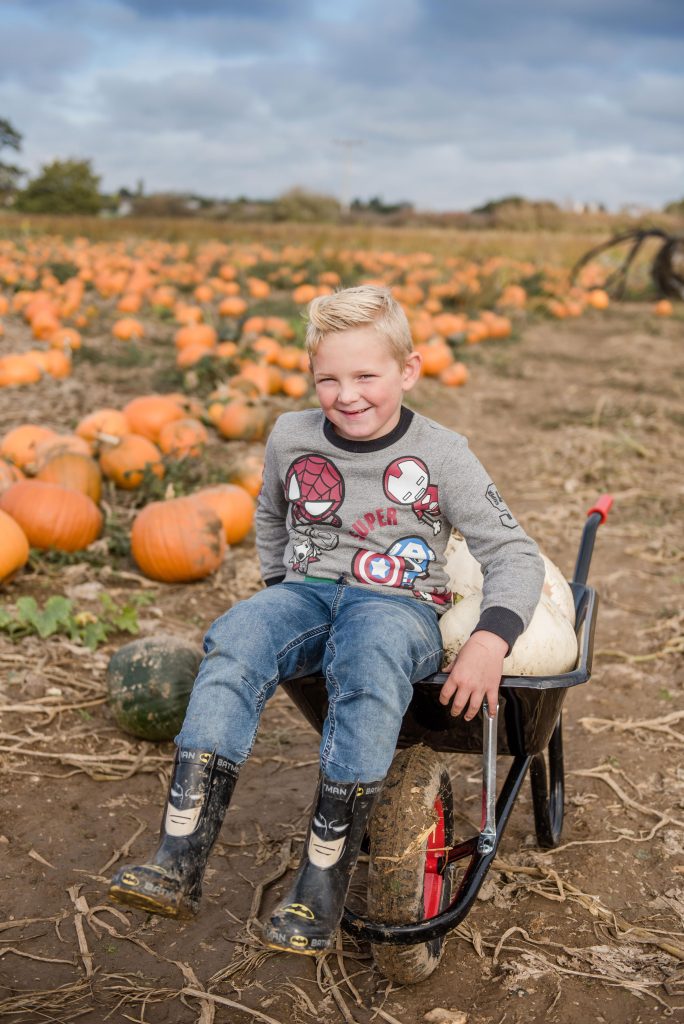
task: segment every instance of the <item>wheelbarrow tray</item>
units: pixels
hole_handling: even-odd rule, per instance
[[[575,606],[575,629],[578,640],[578,657],[576,667],[570,672],[558,675],[503,677],[499,692],[499,711],[497,727],[497,753],[528,757],[546,750],[560,714],[567,690],[588,680],[591,674],[594,634],[599,597],[591,587],[571,582]],[[397,745],[401,748],[422,742],[438,752],[455,753],[481,753],[483,744],[482,711],[468,723],[463,716],[452,716],[448,707],[439,703],[439,693],[447,678],[447,673],[439,672],[415,684],[412,700],[403,720]],[[327,713],[328,700],[324,676],[316,675],[288,679],[281,684],[307,721],[321,734]]]

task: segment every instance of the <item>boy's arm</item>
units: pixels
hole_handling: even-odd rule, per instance
[[[266,445],[262,486],[258,496],[255,520],[256,528],[256,544],[262,578],[267,586],[282,581],[285,575],[283,556],[289,538],[286,520],[288,508],[278,470],[276,431],[275,427]]]
[[[451,458],[447,460],[441,475],[439,495],[441,507],[450,522],[463,534],[470,552],[480,564],[483,572],[483,592],[479,621],[475,629],[494,633],[503,638],[511,649],[517,638],[528,626],[540,597],[544,579],[544,564],[536,544],[518,524],[483,466],[469,448],[465,438],[456,437]]]
[[[440,694],[440,701],[446,705],[455,693],[452,714],[458,714],[466,707],[466,720],[475,716],[485,696],[492,714],[495,709],[504,660],[518,637],[528,626],[540,596],[544,578],[544,565],[535,543],[519,526],[482,465],[469,449],[465,438],[458,438],[451,466],[440,489],[440,504],[449,519],[464,536],[470,552],[481,564],[484,579],[480,618],[471,636],[460,651]]]

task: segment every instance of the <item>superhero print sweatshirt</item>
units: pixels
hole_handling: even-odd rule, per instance
[[[376,440],[356,441],[340,437],[320,409],[284,413],[278,418],[267,442],[263,481],[256,513],[257,548],[262,576],[267,585],[308,580],[342,582],[430,602],[440,615],[452,602],[445,565],[445,549],[453,526],[459,530],[482,568],[484,578],[480,620],[476,628],[489,630],[505,639],[510,649],[530,620],[539,598],[545,569],[536,544],[519,526],[487,473],[462,436],[403,406],[398,424],[390,433]]]

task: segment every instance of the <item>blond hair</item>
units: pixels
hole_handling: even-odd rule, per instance
[[[388,341],[392,355],[403,369],[408,356],[413,350],[411,333],[407,318],[401,306],[393,297],[388,287],[372,285],[361,285],[337,291],[333,294],[316,297],[309,304],[306,337],[306,349],[311,359],[315,354],[323,338],[330,334],[356,328],[372,326]]]

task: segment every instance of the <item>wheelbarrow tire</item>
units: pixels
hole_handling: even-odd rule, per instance
[[[454,836],[452,786],[446,766],[434,751],[422,745],[415,745],[396,755],[378,800],[369,829],[370,849],[368,880],[368,912],[370,919],[388,924],[415,923],[442,911],[449,905],[451,892],[451,868],[436,864],[437,858],[443,858],[443,849],[453,846]],[[444,949],[444,936],[427,942],[411,945],[373,943],[371,947],[376,966],[389,979],[401,984],[415,984],[428,978],[439,964]]]

